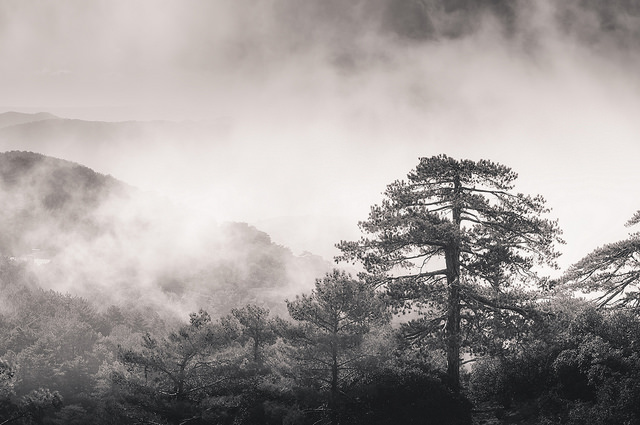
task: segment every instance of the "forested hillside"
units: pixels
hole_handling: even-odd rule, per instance
[[[83,424],[321,424],[572,424],[637,423],[640,374],[638,300],[638,232],[631,232],[627,239],[598,248],[557,278],[548,277],[564,241],[543,197],[514,192],[515,171],[491,161],[458,160],[442,155],[421,159],[405,180],[389,184],[382,201],[359,226],[367,237],[338,244],[344,260],[359,264],[365,272],[356,278],[338,268],[313,278],[326,264],[310,256],[294,257],[288,249],[273,244],[267,235],[245,224],[217,225],[189,235],[201,242],[190,252],[171,230],[187,228],[162,227],[164,213],[175,226],[181,212],[151,196],[153,208],[121,212],[137,198],[150,196],[80,165],[31,153],[11,152],[0,155],[2,184],[4,237],[0,259],[0,418],[4,423]],[[163,266],[153,270],[140,258],[145,243],[158,248]],[[164,231],[187,258],[168,256],[159,240],[149,237]],[[105,263],[103,268],[87,267],[87,260]],[[126,249],[136,239],[144,242],[128,253]],[[157,205],[166,205],[157,216],[142,214],[157,210]],[[637,226],[639,212],[626,225]],[[64,280],[65,293],[55,289]],[[207,256],[194,255],[206,247]]]
[[[328,270],[330,265],[320,257],[309,255],[296,256],[287,248],[273,243],[268,235],[246,224],[205,222],[196,221],[190,213],[158,195],[142,192],[111,177],[99,174],[84,166],[34,153],[14,151],[0,154],[0,193],[4,207],[0,214],[0,252],[5,256],[27,263],[40,285],[46,288],[116,303],[133,303],[181,314],[208,305],[212,314],[220,315],[248,302],[257,302],[284,312],[283,298],[295,293]]]

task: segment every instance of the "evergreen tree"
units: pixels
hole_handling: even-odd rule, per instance
[[[240,356],[233,351],[233,338],[221,324],[212,322],[206,310],[190,314],[190,324],[182,327],[164,338],[157,338],[148,333],[144,336],[141,349],[122,349],[119,354],[119,359],[128,369],[128,374],[114,374],[113,381],[127,393],[126,399],[129,404],[138,408],[134,416],[139,420],[160,417],[171,423],[181,423],[186,420],[198,422],[207,409],[201,407],[200,403],[213,394],[228,381],[232,380],[233,371],[237,370],[236,363],[240,361]]]
[[[627,239],[599,247],[575,264],[571,266],[563,278],[564,281],[570,289],[576,289],[586,293],[593,293],[598,294],[596,301],[599,307],[610,306],[640,308],[640,294],[638,286],[640,282],[640,232],[630,233]],[[626,223],[627,228],[640,223],[640,210]]]
[[[364,282],[354,279],[344,271],[334,270],[323,278],[316,280],[315,288],[310,295],[297,296],[295,300],[286,302],[291,317],[304,325],[299,339],[301,348],[299,359],[304,370],[316,383],[320,383],[320,388],[329,388],[329,410],[331,423],[338,424],[338,406],[340,395],[346,383],[360,372],[357,364],[373,354],[364,349],[364,338],[373,328],[389,321],[383,304],[374,291]]]
[[[266,345],[273,344],[276,340],[277,336],[276,331],[276,320],[269,318],[270,310],[251,304],[239,309],[232,309],[232,316],[240,323],[241,340],[251,340],[252,354],[253,361],[257,364],[263,363],[263,350]]]
[[[409,173],[406,181],[396,181],[388,186],[382,203],[372,207],[368,220],[359,223],[361,230],[370,236],[354,242],[344,241],[337,245],[343,252],[337,260],[360,261],[370,275],[386,288],[397,307],[405,309],[419,308],[424,315],[417,323],[422,334],[444,334],[444,347],[447,354],[447,373],[454,391],[460,391],[460,353],[464,325],[471,325],[484,313],[489,314],[494,322],[502,315],[529,315],[516,282],[538,281],[534,265],[554,265],[559,254],[555,249],[554,243],[562,243],[557,222],[542,217],[548,210],[542,197],[524,195],[513,190],[517,174],[505,166],[488,161],[458,160],[442,155],[421,159],[416,169]]]

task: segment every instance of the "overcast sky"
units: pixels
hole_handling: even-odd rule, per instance
[[[352,223],[365,219],[370,205],[379,202],[385,185],[408,174],[420,157],[444,153],[457,158],[490,159],[512,167],[520,175],[517,190],[544,195],[565,232],[564,265],[572,263],[598,245],[624,237],[629,230],[622,225],[640,206],[638,183],[640,179],[640,79],[637,40],[624,31],[639,25],[635,16],[623,12],[616,28],[605,33],[595,14],[577,9],[578,2],[517,2],[514,28],[508,31],[488,14],[445,13],[436,0],[424,2],[432,20],[433,37],[413,39],[388,17],[397,7],[411,14],[414,0],[260,0],[134,0],[62,0],[58,1],[0,0],[0,111],[49,111],[64,117],[99,120],[160,119],[226,122],[230,130],[195,143],[156,150],[122,150],[102,158],[91,158],[86,165],[144,189],[152,189],[195,206],[218,220],[243,220],[256,223],[284,216],[333,217],[331,223]],[[571,25],[565,26],[554,3],[564,3],[563,13],[573,6]],[[444,34],[454,21],[465,30],[459,35]],[[310,250],[327,254],[327,246],[309,246]],[[71,151],[66,159],[78,160]]]

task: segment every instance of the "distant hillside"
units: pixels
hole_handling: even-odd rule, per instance
[[[356,240],[361,237],[361,233],[356,223],[351,221],[347,218],[338,216],[286,216],[262,220],[253,223],[256,227],[268,233],[274,240],[291,248],[296,252],[303,252],[310,246],[325,247],[322,251],[316,252],[327,259],[332,259],[341,252],[334,245],[341,240]]]
[[[35,122],[52,119],[57,119],[58,117],[50,113],[42,112],[32,114],[16,112],[7,112],[0,114],[0,128],[11,126],[18,125],[26,123]]]
[[[99,209],[109,198],[117,196],[124,199],[131,188],[109,176],[100,175],[86,167],[70,162],[34,153],[13,151],[0,154],[0,191],[3,207],[0,213],[0,252],[13,255],[20,255],[32,249],[43,249],[53,255],[62,250],[66,244],[65,239],[71,237],[90,238],[107,231],[108,224],[102,221],[97,213]]]
[[[269,235],[243,223],[218,224],[194,219],[190,214],[160,197],[142,192],[111,177],[100,174],[78,164],[33,153],[14,151],[0,154],[0,197],[3,207],[0,211],[0,253],[20,261],[32,262],[42,285],[49,288],[115,303],[140,303],[161,306],[181,314],[204,306],[214,314],[228,312],[231,308],[251,302],[261,304],[280,311],[284,309],[283,300],[311,286],[314,280],[329,269],[330,264],[315,255],[296,256],[287,248],[273,243]]]
[[[56,156],[65,156],[71,153],[78,157],[89,157],[112,150],[134,147],[142,149],[162,149],[165,144],[180,140],[187,148],[190,142],[205,137],[215,137],[227,132],[227,125],[223,122],[206,122],[134,121],[114,122],[90,121],[57,118],[53,119],[33,120],[6,126],[0,126],[0,150],[29,150]]]
[[[220,118],[206,122],[136,121],[112,122],[88,121],[72,119],[51,119],[0,128],[0,151],[31,151],[58,158],[62,158],[79,163],[99,172],[109,172],[138,187],[150,190],[170,187],[174,196],[183,193],[181,186],[189,185],[187,192],[195,185],[205,185],[196,173],[190,173],[193,161],[221,171],[240,156],[238,152],[235,159],[228,156],[234,148],[230,144],[231,121]],[[225,172],[220,172],[218,178],[223,178]]]

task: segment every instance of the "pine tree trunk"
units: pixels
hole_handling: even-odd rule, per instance
[[[456,394],[460,392],[460,297],[459,274],[459,264],[456,268],[458,262],[456,257],[453,253],[452,255],[447,255],[447,267],[450,271],[447,277],[449,288],[449,296],[447,310],[447,320],[445,329],[445,333],[447,357],[447,375],[449,379],[451,387]]]
[[[337,346],[337,342],[334,340],[332,344],[332,364],[331,371],[332,373],[329,406],[330,412],[331,425],[338,425],[339,422],[338,417],[337,407],[338,395],[338,365]]]
[[[450,245],[446,249],[445,256],[447,272],[447,281],[449,289],[447,309],[447,320],[445,330],[447,357],[447,374],[453,390],[457,395],[460,391],[460,314],[461,307],[460,284],[460,243],[457,235],[453,235]],[[453,201],[452,216],[452,221],[459,230],[461,227],[461,209],[456,198],[460,195],[462,188],[459,176],[454,176],[454,190],[455,196]]]

